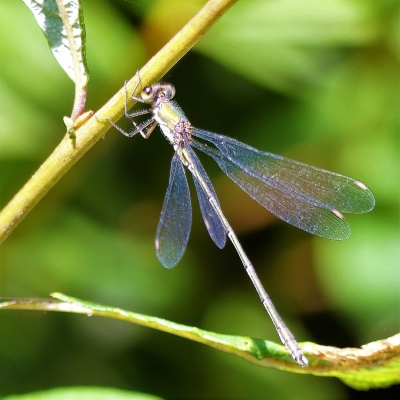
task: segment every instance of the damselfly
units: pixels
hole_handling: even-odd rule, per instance
[[[340,240],[347,238],[351,229],[341,213],[362,213],[370,211],[374,206],[375,202],[373,194],[363,183],[347,177],[270,153],[260,151],[231,138],[195,128],[191,124],[181,109],[172,99],[176,93],[173,85],[160,83],[143,88],[140,97],[134,96],[140,81],[131,95],[132,100],[150,105],[149,109],[129,113],[125,104],[125,116],[131,119],[141,115],[152,114],[151,118],[139,125],[133,121],[134,129],[127,133],[110,120],[113,126],[129,138],[139,133],[147,139],[158,124],[175,151],[172,159],[169,182],[156,234],[155,245],[157,256],[164,267],[172,268],[180,261],[186,249],[191,228],[192,214],[190,195],[184,168],[185,166],[192,174],[203,218],[210,237],[219,248],[224,248],[227,237],[231,240],[263,304],[274,324],[281,341],[296,362],[303,367],[308,365],[308,360],[303,354],[296,340],[277,312],[231,226],[224,215],[212,184],[192,147],[197,149],[212,157],[226,175],[254,200],[281,219],[310,233],[329,239]]]

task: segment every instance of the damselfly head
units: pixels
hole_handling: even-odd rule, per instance
[[[144,102],[149,104],[153,103],[159,99],[164,99],[169,100],[173,98],[175,94],[175,89],[173,85],[169,84],[156,84],[151,86],[147,86],[143,89],[141,93],[141,97]]]

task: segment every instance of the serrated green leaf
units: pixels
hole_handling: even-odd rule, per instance
[[[59,293],[53,293],[52,297],[59,300],[25,299],[9,299],[0,303],[0,308],[7,309],[40,310],[66,312],[107,317],[126,321],[166,332],[195,341],[225,352],[237,355],[247,361],[260,366],[278,369],[297,373],[339,378],[345,383],[357,389],[384,388],[399,383],[400,369],[400,334],[381,340],[369,343],[359,348],[340,348],[324,346],[308,342],[299,344],[310,362],[307,368],[300,367],[290,356],[284,346],[262,339],[247,336],[227,335],[204,330],[195,327],[187,326],[156,317],[136,313],[122,309],[84,301]]]
[[[82,8],[79,0],[65,1],[67,0],[39,0],[35,1],[29,0],[23,0],[34,15],[48,42],[50,48],[53,54],[61,66],[67,74],[78,86],[82,88],[86,86],[89,78],[89,73],[86,62],[85,44],[86,40],[85,27]]]

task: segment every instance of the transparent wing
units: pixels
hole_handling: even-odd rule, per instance
[[[192,220],[192,213],[190,195],[188,184],[182,163],[178,155],[175,153],[172,159],[170,172],[169,183],[157,229],[155,241],[156,253],[158,258],[164,267],[171,268],[175,266],[181,259],[186,249],[190,233]]]
[[[323,237],[338,240],[347,238],[350,233],[350,228],[340,212],[361,213],[369,211],[374,207],[375,201],[373,196],[369,189],[361,183],[350,178],[288,159],[274,154],[260,151],[228,137],[196,129],[191,134],[212,143],[216,148],[194,141],[192,145],[212,157],[226,174],[245,192],[264,207],[283,220],[308,232]]]
[[[226,243],[226,232],[222,222],[209,201],[209,197],[203,188],[200,181],[195,174],[192,174],[203,219],[206,227],[210,236],[214,242],[219,248],[223,248]],[[217,196],[210,180],[199,159],[189,145],[186,149],[189,154],[194,167],[198,172],[201,178],[210,191],[211,196],[215,198],[216,202],[219,204]]]

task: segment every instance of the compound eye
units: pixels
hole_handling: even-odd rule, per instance
[[[168,99],[172,99],[175,95],[175,90],[174,86],[170,84],[166,84],[164,90],[164,96]]]
[[[152,86],[147,86],[142,90],[141,95],[141,97],[144,102],[148,103],[152,101],[154,97],[154,91]]]
[[[169,93],[169,98],[172,99],[175,95],[175,87],[171,85],[170,86],[169,91],[168,95]]]

